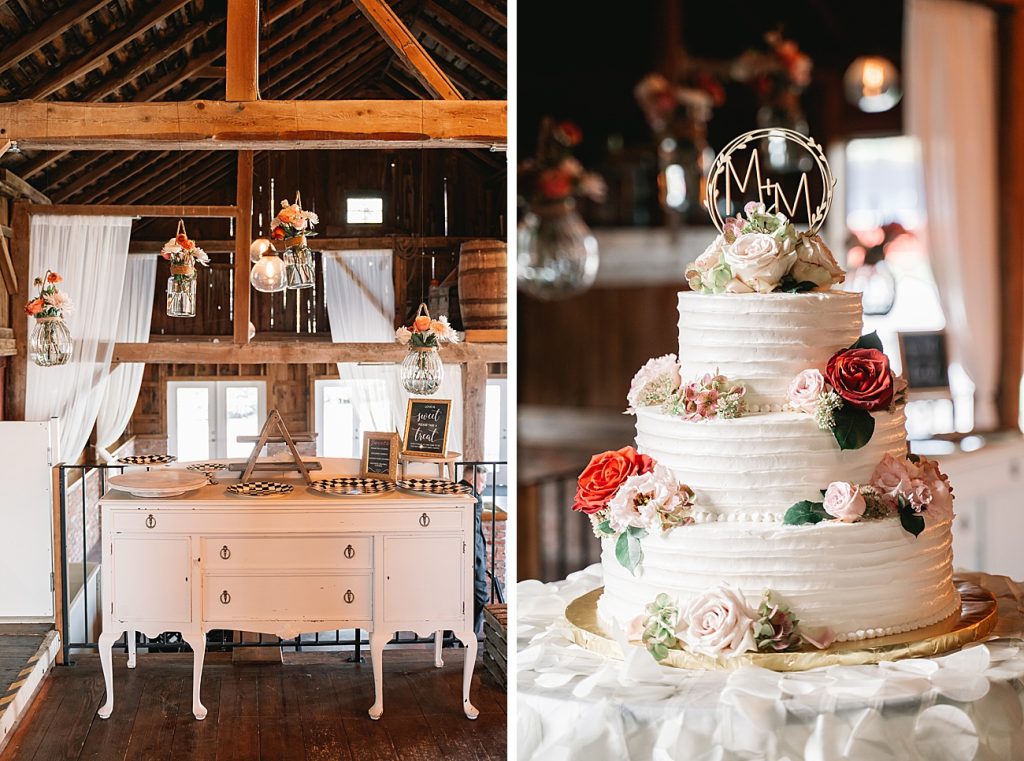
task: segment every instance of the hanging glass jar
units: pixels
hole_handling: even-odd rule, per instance
[[[167,286],[167,315],[173,317],[196,317],[196,275],[195,268],[189,265],[171,265],[171,275],[168,279]]]
[[[62,317],[57,316],[49,317],[41,317],[37,316],[30,340],[29,350],[32,361],[37,365],[43,367],[59,366],[67,363],[71,357],[73,346],[73,340],[70,332]]]
[[[554,300],[568,297],[587,290],[594,282],[598,268],[598,244],[590,230],[578,213],[572,197],[535,205],[525,216],[518,229],[518,257],[517,264],[519,289],[528,294],[542,300]]]
[[[306,236],[302,235],[285,241],[286,248],[282,257],[285,264],[286,278],[286,287],[290,289],[301,289],[313,287],[315,283],[315,266],[313,258],[313,252],[306,243]]]
[[[439,390],[444,375],[443,364],[440,358],[437,347],[410,347],[409,353],[401,364],[401,378],[403,386],[409,393],[419,395],[432,395]]]

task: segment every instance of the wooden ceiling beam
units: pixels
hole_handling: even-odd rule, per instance
[[[60,64],[52,75],[24,93],[22,97],[34,99],[40,99],[48,97],[82,76],[103,64],[107,57],[143,35],[158,22],[187,5],[192,0],[164,0],[160,4],[138,19],[134,23],[113,31],[74,59]]]
[[[182,68],[173,71],[159,79],[155,80],[143,88],[134,96],[133,100],[149,102],[154,101],[184,82],[190,79],[195,72],[206,66],[214,63],[225,55],[224,51],[217,48],[213,48],[190,58]],[[218,82],[211,82],[205,89],[211,89]]]
[[[37,51],[75,25],[83,21],[109,3],[109,0],[80,0],[61,9],[52,15],[38,27],[17,37],[0,52],[0,71],[4,71]]]
[[[114,345],[112,363],[139,362],[153,364],[305,364],[349,362],[400,363],[408,353],[408,348],[396,342],[380,343],[335,343],[325,340],[256,341],[243,345],[192,339],[179,341],[152,341],[148,343],[118,343]],[[459,343],[445,346],[444,357],[446,363],[485,362],[507,362],[507,344]]]
[[[507,62],[507,51],[484,34],[449,10],[433,0],[427,0],[423,10],[453,29],[475,45],[503,62]]]
[[[304,0],[285,0],[285,1],[273,7],[268,9],[264,16],[262,24],[265,29],[298,8],[306,1]]]
[[[224,80],[226,77],[226,66],[205,66],[194,72],[191,77],[193,79],[213,79]]]
[[[49,205],[29,204],[25,207],[28,215],[71,215],[94,216],[112,215],[123,216],[181,218],[227,218],[236,216],[236,207],[229,205],[164,205],[142,204],[59,204]]]
[[[106,159],[101,163],[86,164],[87,169],[80,174],[78,178],[59,188],[51,194],[58,203],[65,202],[80,190],[101,181],[119,167],[139,156],[140,152],[125,153],[119,152],[111,156],[107,154],[95,154],[96,159]],[[108,193],[100,193],[97,198],[102,197]],[[94,154],[86,154],[87,157]]]
[[[378,66],[382,67],[392,54],[386,48],[375,55],[367,56],[361,64],[346,72],[346,76],[336,81],[327,82],[325,88],[321,91],[325,97],[332,99],[339,98],[341,94],[349,90],[355,83],[363,80],[369,72]],[[319,96],[321,92],[316,92],[313,96]]]
[[[353,0],[366,18],[392,48],[399,59],[435,98],[447,100],[462,100],[463,96],[392,9],[384,0]]]
[[[340,60],[346,53],[347,49],[358,40],[369,38],[379,39],[373,29],[352,30],[351,24],[348,28],[349,34],[337,40],[332,39],[321,45],[313,44],[320,35],[312,35],[309,39],[309,44],[298,51],[289,61],[273,68],[266,80],[268,97],[272,95],[275,100],[286,100],[281,93],[311,76],[313,72],[321,69],[324,62]],[[344,33],[345,29],[339,30],[339,34]]]
[[[239,211],[235,228],[236,244],[234,258],[234,291],[232,320],[235,345],[249,344],[250,301],[251,291],[249,279],[250,257],[249,251],[252,238],[253,186],[253,151],[238,151],[237,157],[236,207]]]
[[[455,40],[447,33],[443,31],[437,26],[426,19],[421,17],[414,26],[442,46],[446,48],[454,55],[465,60],[468,66],[474,69],[487,79],[503,88],[507,87],[506,75],[480,61],[478,57],[470,55],[466,52],[462,44]]]
[[[36,204],[50,204],[51,200],[44,194],[9,169],[0,169],[0,195],[16,200],[24,199]]]
[[[507,102],[503,101],[257,101],[246,103],[200,100],[187,102],[113,103],[88,104],[21,101],[0,104],[0,138],[17,141],[22,148],[49,150],[237,150],[258,149],[484,147],[506,145]]]
[[[505,28],[508,29],[508,22],[506,14],[501,11],[487,0],[467,0],[468,4],[475,8],[482,13]]]
[[[319,251],[355,251],[402,247],[403,248],[430,249],[453,248],[466,241],[474,238],[467,236],[432,236],[386,235],[385,236],[341,237],[317,237],[309,240],[312,249]],[[154,254],[159,252],[165,241],[161,240],[138,240],[133,238],[129,244],[129,254]],[[202,247],[208,253],[224,254],[234,252],[237,243],[235,239],[223,240],[212,239],[202,241]]]
[[[259,68],[258,64],[260,43],[259,8],[259,0],[228,0],[227,7],[226,72],[226,100],[233,102],[259,100]]]
[[[165,151],[156,153],[148,153],[138,152],[129,155],[142,158],[131,165],[107,183],[102,191],[98,192],[95,197],[88,201],[98,203],[125,203],[135,201],[136,197],[132,195],[134,191],[148,184],[164,184],[173,179],[154,170],[156,165],[172,156],[172,152]],[[159,183],[154,183],[153,179],[156,175],[160,177]],[[178,198],[179,203],[183,199]]]
[[[156,168],[166,176],[166,180],[161,186],[162,192],[158,191],[146,200],[151,203],[166,204],[175,201],[182,201],[183,189],[185,185],[179,178],[188,172],[188,189],[201,188],[213,174],[228,170],[229,166],[233,166],[234,153],[225,151],[220,153],[201,152],[190,156],[179,163],[172,160],[165,160],[163,166]],[[153,184],[145,176],[131,186],[120,190],[110,201],[128,202],[126,200],[137,198],[136,191]],[[201,168],[194,172],[190,170],[202,163]]]
[[[285,88],[274,93],[277,98],[283,100],[294,100],[302,93],[307,92],[325,82],[336,81],[342,75],[347,73],[346,69],[357,63],[364,54],[375,49],[389,51],[372,29],[366,29],[347,40],[343,46],[339,46],[334,55],[318,54],[302,72],[301,76],[285,83]]]

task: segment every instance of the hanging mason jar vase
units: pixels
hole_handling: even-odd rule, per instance
[[[433,320],[425,303],[421,303],[412,325],[408,327],[402,326],[396,332],[396,340],[409,347],[409,352],[401,364],[400,373],[403,387],[411,394],[420,395],[432,395],[439,390],[444,376],[443,365],[438,352],[440,344],[458,342],[458,336],[449,324],[446,316],[440,316],[437,320]]]
[[[194,267],[183,265],[171,265],[171,275],[168,279],[167,286],[167,315],[173,317],[196,317],[196,283],[197,279]]]
[[[286,278],[286,287],[290,289],[301,289],[313,287],[315,283],[315,266],[313,258],[313,252],[306,243],[306,236],[302,235],[285,241],[286,248],[282,257],[285,264]]]
[[[43,367],[59,366],[67,363],[71,357],[73,346],[72,336],[63,318],[65,311],[71,309],[71,301],[67,293],[58,289],[57,284],[62,282],[62,278],[55,272],[48,270],[44,277],[35,278],[33,285],[39,289],[38,295],[25,304],[25,313],[34,318],[35,322],[29,340],[29,356],[36,365]]]
[[[598,246],[595,238],[577,211],[572,197],[534,205],[525,216],[518,229],[518,257],[517,264],[519,289],[535,298],[546,300],[565,298],[587,290],[595,282],[598,266]]]
[[[30,340],[30,356],[35,364],[42,367],[58,366],[65,364],[70,360],[73,348],[73,340],[70,332],[62,317],[35,317],[35,324]]]
[[[208,266],[209,259],[205,251],[187,236],[183,220],[179,220],[176,236],[165,243],[160,252],[161,257],[169,261],[170,269],[170,277],[168,278],[166,292],[167,297],[166,312],[169,317],[196,317],[196,263]]]

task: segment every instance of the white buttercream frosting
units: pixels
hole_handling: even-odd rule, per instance
[[[778,521],[790,506],[802,500],[821,501],[821,491],[834,481],[848,481],[859,484],[868,483],[873,470],[886,453],[902,457],[907,452],[904,411],[874,413],[875,431],[870,441],[860,450],[840,450],[832,433],[820,429],[811,415],[795,412],[778,412],[755,414],[728,420],[715,418],[690,422],[649,407],[637,411],[637,449],[671,470],[678,480],[695,490],[695,517],[698,521],[721,520]]]
[[[742,383],[747,387],[746,402],[752,406],[785,404],[788,385],[797,374],[808,368],[824,369],[828,359],[837,351],[853,344],[862,333],[861,293],[839,291],[824,291],[799,294],[706,294],[680,291],[678,298],[679,320],[679,359],[684,382],[717,370],[731,381]]]
[[[749,605],[755,608],[767,588],[790,606],[804,627],[831,627],[840,640],[861,639],[913,630],[940,621],[957,610],[961,601],[952,581],[952,547],[949,521],[932,523],[917,538],[903,529],[897,518],[853,523],[829,522],[800,526],[724,523],[684,526],[664,534],[651,534],[641,540],[643,560],[634,576],[616,561],[613,538],[604,540],[602,555],[605,589],[597,607],[602,621],[622,626],[644,612],[644,606],[665,592],[682,607],[707,590],[724,583],[740,589]]]

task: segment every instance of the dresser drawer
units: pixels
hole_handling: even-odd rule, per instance
[[[455,510],[444,510],[424,508],[416,511],[403,511],[400,515],[396,515],[391,529],[396,531],[457,530],[462,527],[463,512]]]
[[[342,571],[373,568],[373,541],[371,537],[359,536],[309,536],[277,535],[273,536],[228,536],[206,537],[201,539],[201,563],[207,571],[230,571],[236,569],[329,569]]]
[[[203,620],[210,623],[252,621],[327,621],[368,620],[372,618],[372,574],[300,574],[292,575],[250,574],[244,575],[207,573],[203,577]]]

